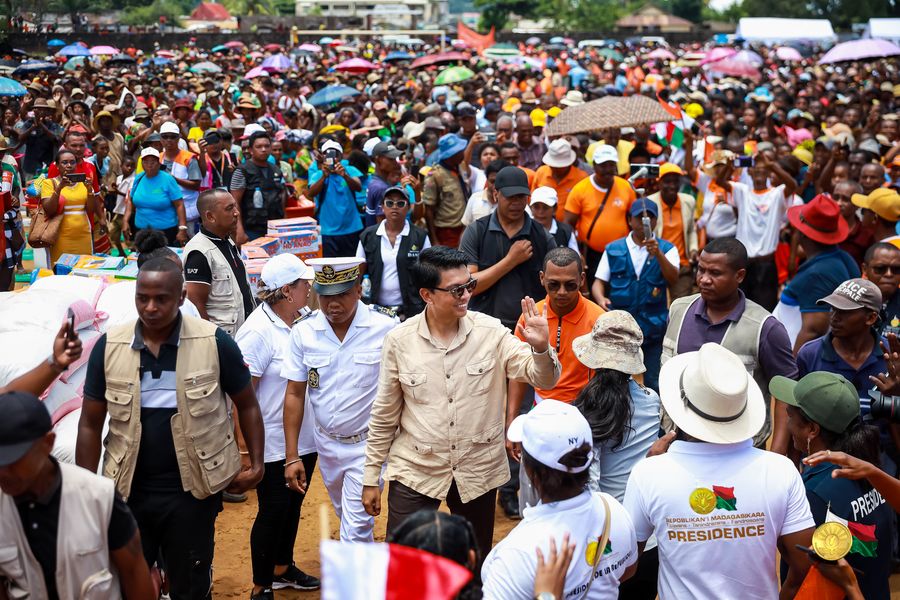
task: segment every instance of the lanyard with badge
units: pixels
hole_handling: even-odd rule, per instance
[[[591,562],[591,568],[589,581],[584,592],[579,596],[579,600],[582,600],[587,597],[594,581],[596,578],[597,569],[601,561],[609,539],[611,528],[611,517],[609,505],[604,496],[600,495],[600,498],[603,504],[605,516],[604,527],[598,544],[595,550],[593,559]]]

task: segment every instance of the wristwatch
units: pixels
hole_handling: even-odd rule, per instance
[[[535,600],[556,600],[556,596],[552,593],[547,591],[538,593],[535,597]]]
[[[68,370],[68,367],[63,367],[56,362],[52,353],[47,359],[47,364],[55,371],[62,373]]]

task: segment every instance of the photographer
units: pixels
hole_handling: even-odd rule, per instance
[[[320,137],[319,142],[319,152],[315,154],[316,160],[310,165],[308,173],[309,186],[307,196],[315,202],[315,217],[318,221],[321,229],[323,252],[324,258],[355,255],[359,239],[359,233],[364,228],[357,209],[355,194],[362,189],[361,178],[362,174],[343,157],[344,151],[339,142],[327,137]]]

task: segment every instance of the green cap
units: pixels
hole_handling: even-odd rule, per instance
[[[809,420],[834,433],[843,433],[854,420],[860,416],[860,403],[858,391],[850,382],[840,375],[828,372],[820,371],[809,373],[797,382],[782,376],[776,376],[770,381],[769,391],[776,399],[799,409]]]

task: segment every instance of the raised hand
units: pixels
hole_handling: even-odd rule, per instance
[[[517,324],[516,331],[526,342],[530,344],[535,352],[542,353],[548,349],[549,345],[549,327],[547,319],[547,305],[545,304],[541,312],[538,312],[534,301],[531,297],[527,296],[521,302],[523,315],[522,324]]]

